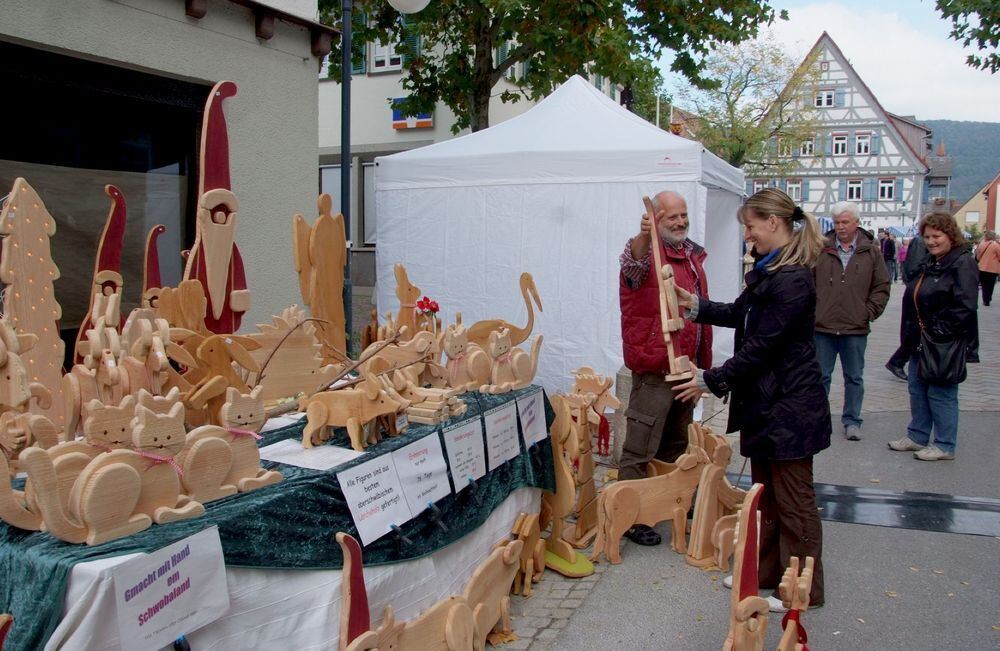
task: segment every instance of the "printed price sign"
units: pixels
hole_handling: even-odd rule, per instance
[[[469,478],[477,480],[486,474],[486,457],[483,436],[482,422],[478,419],[472,419],[444,429],[443,433],[448,460],[457,493],[467,487]]]
[[[517,398],[517,406],[522,432],[527,448],[546,439],[548,435],[546,428],[543,397],[541,388],[531,393]]]
[[[389,532],[393,524],[401,526],[413,517],[404,497],[392,455],[384,455],[340,472],[337,477],[364,546]]]
[[[121,648],[126,651],[163,648],[178,638],[216,620],[229,610],[229,601],[224,560],[217,527],[213,526],[160,550],[134,558],[112,569]]]
[[[394,451],[392,455],[403,492],[412,515],[416,515],[428,508],[428,502],[435,502],[450,494],[451,490],[447,476],[447,467],[438,434],[435,432]]]
[[[520,451],[519,439],[517,433],[517,419],[515,402],[511,401],[501,406],[487,411],[484,415],[486,434],[489,470],[491,471],[508,461],[516,457]]]

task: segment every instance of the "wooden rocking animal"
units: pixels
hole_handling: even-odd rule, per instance
[[[443,334],[442,346],[443,352],[447,355],[446,376],[448,386],[463,392],[474,390],[490,382],[490,376],[492,368],[492,361],[484,349],[477,344],[468,342],[468,333],[462,326],[459,314],[457,323],[449,326]]]
[[[303,447],[308,449],[320,443],[328,427],[342,426],[347,427],[352,446],[356,451],[363,451],[366,444],[375,442],[365,440],[363,426],[378,416],[397,413],[409,406],[409,401],[401,401],[388,393],[375,375],[370,375],[356,388],[346,388],[322,392],[300,399],[299,409],[307,413],[307,422],[303,434]]]
[[[801,615],[808,610],[810,603],[810,595],[813,576],[815,559],[811,557],[805,557],[805,569],[799,575],[800,559],[796,556],[791,556],[789,560],[789,566],[786,570],[779,586],[779,591],[784,605],[789,609],[782,621],[783,633],[776,651],[804,651],[807,640],[807,634],[801,623]]]
[[[700,567],[709,567],[721,560],[720,569],[727,570],[729,556],[732,550],[730,535],[721,534],[713,536],[717,523],[726,516],[734,514],[744,499],[745,491],[735,488],[725,476],[732,453],[732,448],[727,438],[693,423],[694,428],[701,429],[705,448],[712,461],[704,467],[697,488],[689,547],[686,559],[688,564]],[[722,548],[721,550],[714,542],[717,537]]]
[[[516,346],[527,340],[533,329],[535,315],[533,306],[536,306],[541,313],[542,305],[534,281],[530,273],[524,271],[519,278],[520,288],[528,314],[527,324],[522,328],[502,319],[492,319],[476,322],[468,330],[468,341],[485,348],[489,343],[490,336],[492,332],[506,328],[511,331],[511,345]]]
[[[685,538],[686,532],[687,514],[703,467],[709,460],[704,450],[694,443],[696,435],[689,427],[689,447],[673,464],[662,464],[666,474],[641,479],[619,481],[605,487],[600,495],[598,505],[598,534],[590,560],[599,561],[602,554],[613,564],[621,563],[619,543],[625,532],[635,524],[653,526],[665,520],[672,521],[671,547],[678,553],[686,553],[687,547]]]
[[[504,329],[497,332],[491,333],[489,345],[487,350],[491,359],[491,376],[490,383],[481,387],[479,392],[495,394],[504,393],[529,386],[533,380],[537,369],[538,359],[543,336],[538,335],[533,342],[530,355],[519,348],[513,347],[511,343],[510,330]]]
[[[730,614],[729,631],[722,651],[762,651],[767,628],[768,600],[758,596],[758,560],[759,500],[763,485],[755,483],[748,492],[738,516],[739,522],[736,532],[736,546],[732,588],[730,598]]]

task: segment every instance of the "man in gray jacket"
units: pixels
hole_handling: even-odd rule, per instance
[[[852,202],[839,202],[833,206],[834,232],[828,234],[826,244],[815,268],[817,298],[815,332],[816,351],[826,389],[829,394],[832,373],[839,355],[843,371],[845,394],[842,416],[845,438],[853,441],[860,440],[862,420],[860,416],[864,393],[863,376],[865,351],[871,322],[881,315],[888,301],[890,284],[887,270],[880,248],[869,233],[860,228],[857,205]]]

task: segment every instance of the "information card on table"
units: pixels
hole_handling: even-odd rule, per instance
[[[518,397],[516,401],[521,424],[522,433],[525,439],[526,447],[529,447],[546,439],[548,435],[545,418],[542,390],[538,389],[529,394]]]
[[[435,502],[452,493],[447,474],[447,467],[438,434],[434,432],[393,452],[392,455],[403,492],[412,515],[415,516],[428,508],[428,503]]]
[[[152,553],[142,555],[112,568],[121,648],[125,651],[157,649],[170,644],[180,636],[190,633],[219,618],[229,610],[229,601],[223,553],[217,527],[212,527]]]
[[[484,412],[488,458],[488,466],[491,471],[508,461],[517,457],[520,451],[520,444],[517,431],[516,403],[512,401]]]
[[[478,480],[486,474],[486,457],[483,439],[482,422],[477,418],[465,421],[459,424],[443,429],[443,435],[456,493],[469,486],[469,479]]]
[[[364,546],[391,531],[391,525],[401,526],[413,517],[404,496],[392,455],[384,455],[337,473],[337,477]]]

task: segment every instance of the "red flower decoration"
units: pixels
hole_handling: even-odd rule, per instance
[[[439,306],[437,302],[431,300],[429,297],[425,296],[416,302],[416,306],[419,311],[424,314],[436,314],[439,310]]]
[[[435,301],[430,301],[429,306],[429,310],[433,313],[437,313],[439,310],[439,306],[437,302]]]

